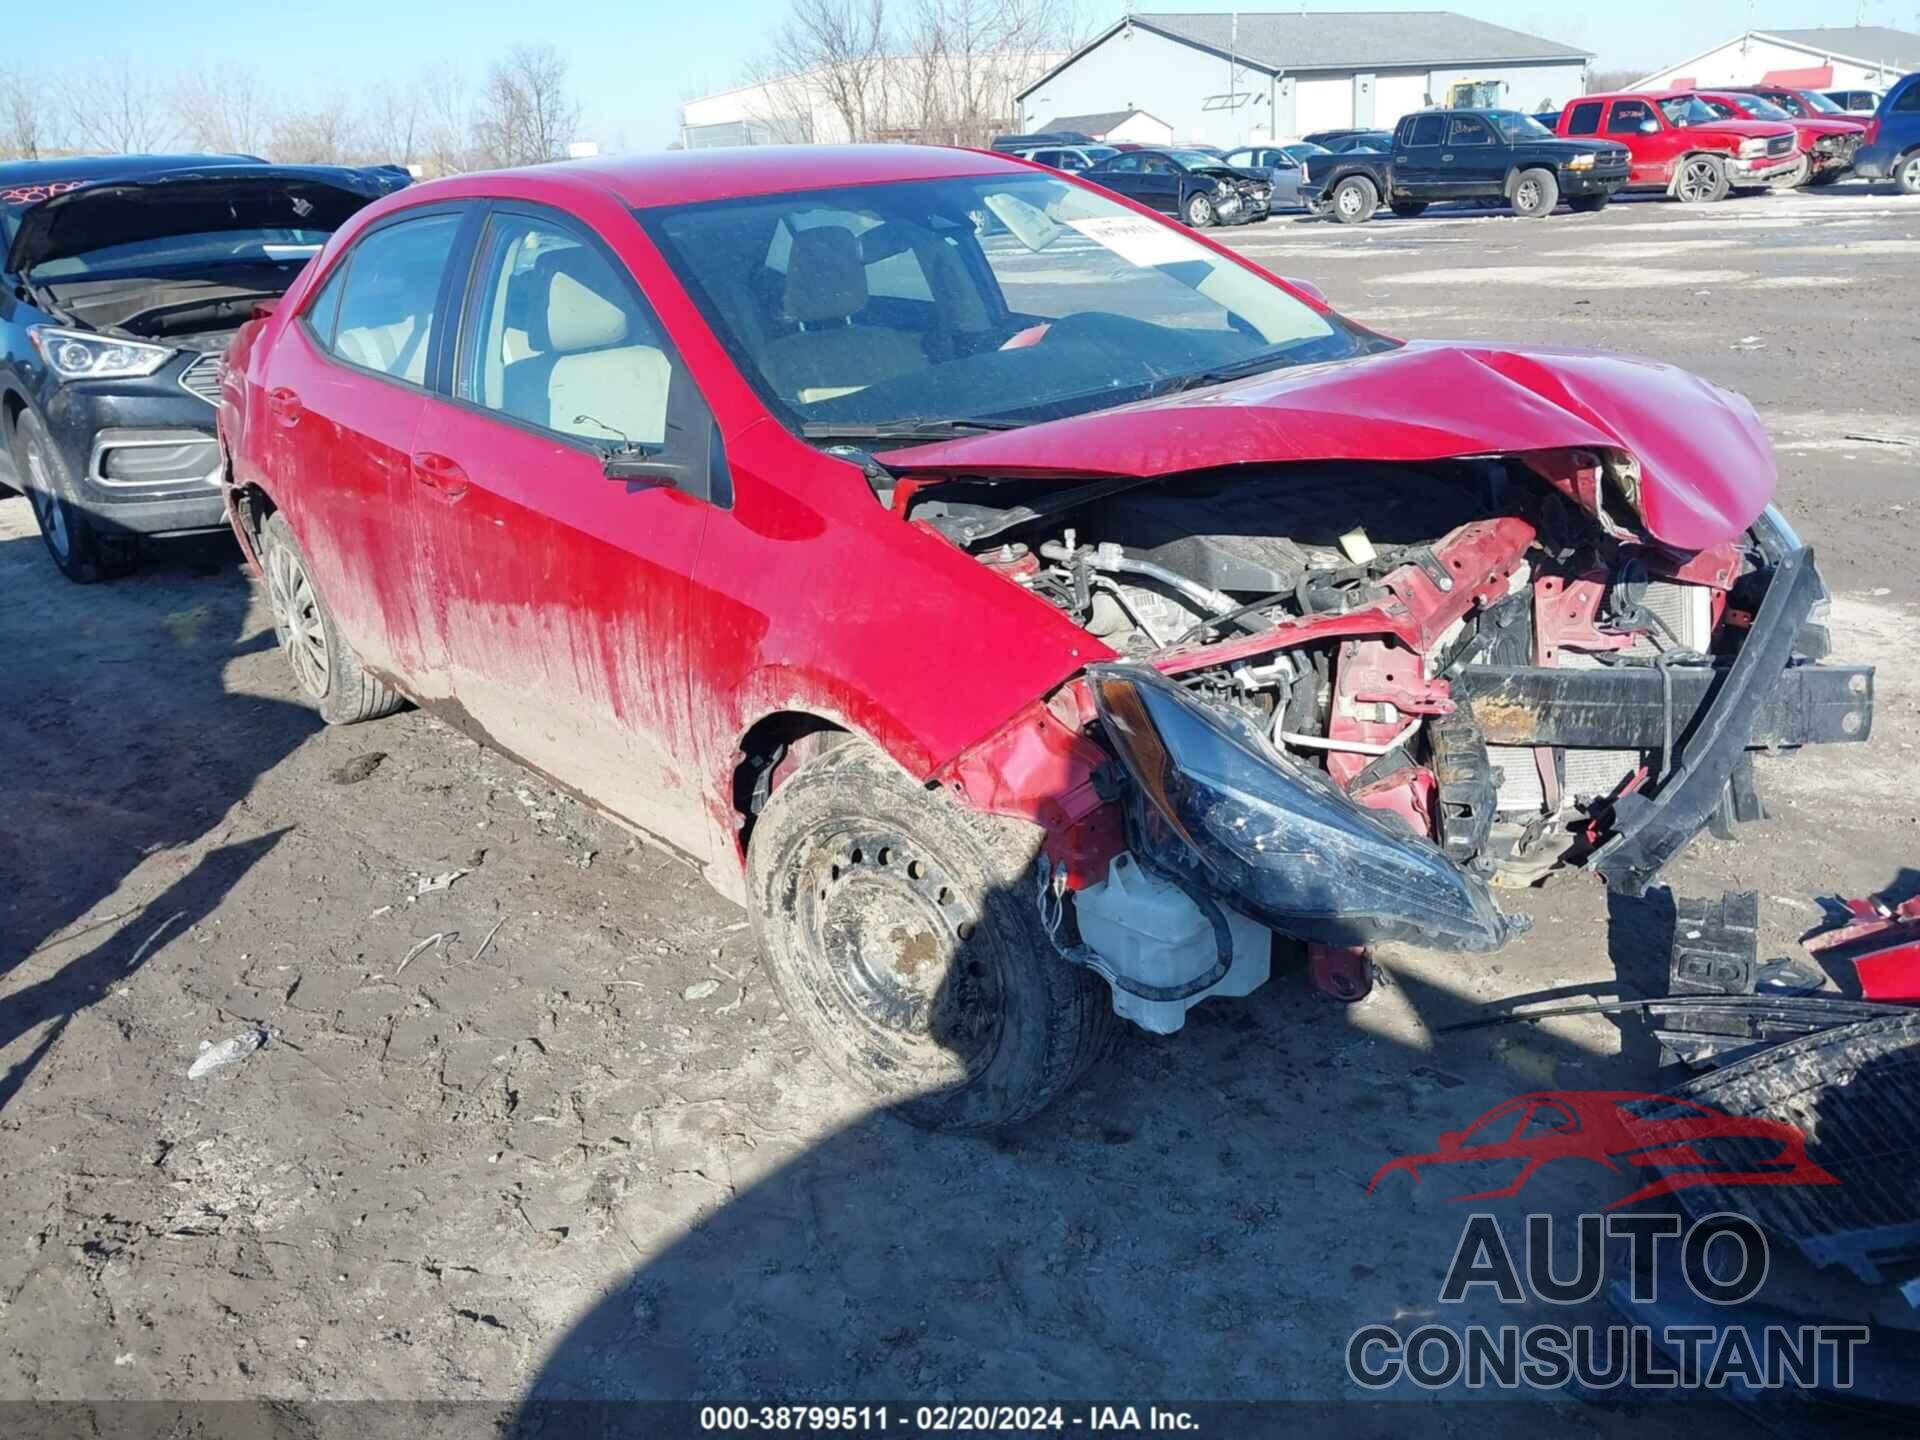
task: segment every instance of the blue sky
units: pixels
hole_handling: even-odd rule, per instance
[[[551,42],[569,58],[587,132],[611,148],[658,149],[674,137],[681,98],[734,84],[751,54],[765,45],[787,10],[788,0],[458,0],[441,5],[411,0],[198,0],[185,7],[144,0],[96,0],[59,6],[47,0],[13,0],[6,59],[38,57],[53,69],[89,56],[124,57],[166,71],[240,63],[285,82],[292,97],[354,90],[369,79],[410,74],[428,61],[456,61],[477,78],[492,57],[518,41]],[[1311,3],[1305,9],[1334,11],[1446,8],[1594,51],[1598,67],[1656,67],[1685,58],[1745,29],[1853,23],[1855,5],[1842,0],[1613,0],[1575,5],[1513,0],[1354,0],[1348,4]],[[1866,22],[1920,31],[1920,0],[1876,0],[1866,6]],[[1296,5],[1192,0],[1138,0],[1136,10],[1294,10]],[[1123,0],[1081,0],[1088,18],[1102,26],[1122,13]]]

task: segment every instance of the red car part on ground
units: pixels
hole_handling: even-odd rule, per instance
[[[1513,929],[1486,885],[1494,866],[1581,863],[1636,891],[1722,806],[1748,746],[1866,737],[1871,674],[1812,664],[1827,647],[1812,556],[1771,508],[1772,454],[1746,401],[1658,363],[1560,349],[1399,344],[1352,324],[1235,253],[1070,177],[1002,156],[920,147],[783,148],[458,176],[374,205],[338,232],[277,307],[240,332],[223,371],[220,422],[235,532],[264,575],[294,672],[330,721],[372,718],[409,697],[700,865],[716,888],[749,905],[789,1006],[841,1070],[932,1124],[995,1125],[1032,1112],[1098,1053],[1096,974],[1164,1029],[1198,999],[1264,974],[1264,928],[1332,946],[1391,939],[1486,950]]]
[[[1852,921],[1806,940],[1809,951],[1832,951],[1852,962],[1863,998],[1874,1001],[1920,1004],[1920,896],[1893,906],[1872,897],[1841,900]]]

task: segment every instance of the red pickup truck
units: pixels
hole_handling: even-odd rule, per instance
[[[1586,95],[1566,105],[1559,115],[1555,133],[1566,138],[1600,137],[1626,144],[1631,154],[1627,189],[1660,189],[1688,204],[1722,200],[1732,188],[1765,186],[1800,169],[1801,155],[1794,127],[1788,123],[1723,117],[1690,91],[1662,91]]]

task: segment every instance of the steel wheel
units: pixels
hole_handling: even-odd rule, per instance
[[[1203,194],[1195,194],[1188,200],[1187,213],[1188,223],[1195,228],[1205,228],[1213,224],[1215,216],[1213,204],[1209,198]]]
[[[1701,203],[1713,200],[1720,183],[1720,173],[1716,164],[1708,157],[1696,157],[1686,162],[1678,188],[1679,198],[1689,203]]]
[[[47,543],[62,562],[71,558],[71,536],[68,530],[64,506],[57,495],[54,481],[40,447],[36,440],[29,434],[23,438],[28,471],[30,504]]]
[[[267,557],[266,576],[277,636],[303,688],[314,697],[326,696],[330,682],[330,664],[324,624],[312,586],[297,555],[287,546],[272,547]]]
[[[1350,187],[1341,190],[1336,196],[1336,207],[1343,218],[1357,216],[1363,208],[1363,196],[1358,187]]]

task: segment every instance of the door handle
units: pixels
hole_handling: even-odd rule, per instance
[[[278,387],[267,391],[268,409],[278,423],[288,426],[295,425],[304,413],[304,408],[296,391],[286,387]]]
[[[1440,157],[1443,163],[1451,163],[1455,158],[1453,154],[1449,153],[1445,153]]]
[[[414,453],[411,458],[411,468],[415,480],[433,490],[441,498],[449,502],[458,500],[466,493],[469,483],[466,472],[457,462],[442,454],[422,451]]]

